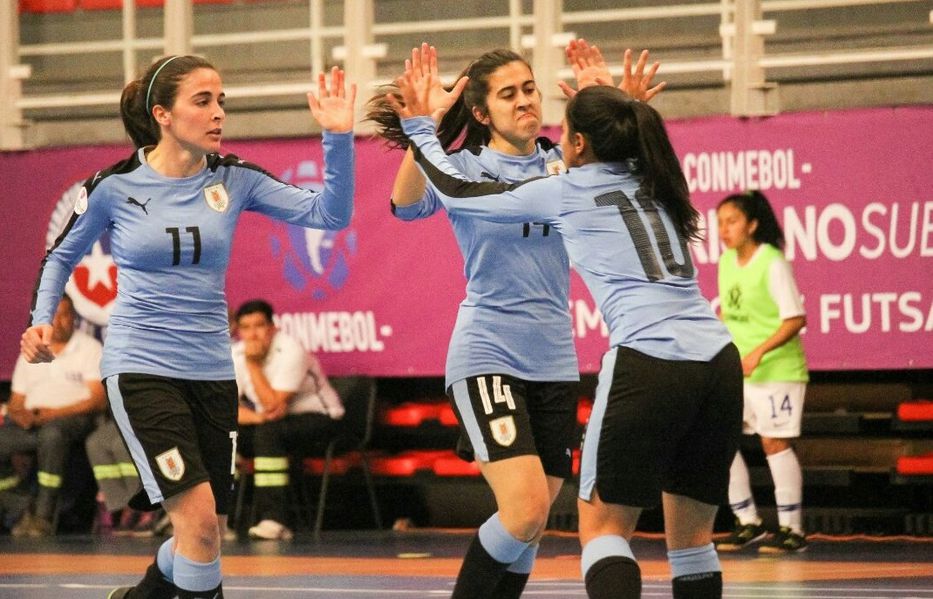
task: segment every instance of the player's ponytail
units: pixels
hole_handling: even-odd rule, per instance
[[[661,204],[685,241],[697,238],[699,213],[690,203],[687,184],[660,115],[647,104],[633,100],[616,88],[608,86],[592,86],[580,90],[568,103],[566,111],[567,126],[570,134],[582,133],[599,161],[626,163],[641,180],[639,196]]]
[[[128,83],[123,90],[120,103],[120,111],[124,126],[126,132],[137,148],[157,144],[160,136],[154,122],[146,112],[142,89],[141,80],[135,80]]]
[[[663,205],[684,240],[689,241],[701,238],[699,231],[699,213],[690,201],[688,185],[660,114],[646,103],[630,100],[637,123],[639,150],[638,165],[651,198]]]
[[[717,209],[725,204],[730,203],[743,213],[749,222],[757,221],[758,225],[752,235],[753,240],[758,244],[767,243],[780,250],[784,250],[785,244],[784,234],[771,205],[764,194],[757,190],[750,190],[742,193],[729,195],[718,203]]]
[[[125,130],[137,148],[157,144],[161,137],[161,131],[153,116],[152,110],[157,104],[169,109],[174,105],[179,84],[184,77],[193,71],[200,68],[216,70],[209,62],[200,57],[187,55],[164,57],[153,63],[142,77],[127,84],[123,90],[120,103],[120,110]]]

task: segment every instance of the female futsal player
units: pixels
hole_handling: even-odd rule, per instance
[[[449,212],[448,216],[464,258],[467,287],[448,349],[445,386],[461,425],[460,455],[469,460],[476,459],[495,496],[498,511],[481,526],[465,557],[453,592],[453,598],[512,599],[520,596],[531,571],[550,507],[565,479],[571,477],[577,402],[572,383],[580,378],[568,312],[569,260],[558,231],[546,224],[531,222],[500,224]],[[528,62],[509,49],[486,52],[467,67],[452,90],[445,90],[438,81],[437,50],[425,44],[413,50],[405,69],[412,76],[430,82],[429,111],[439,123],[439,136],[457,169],[472,180],[513,182],[564,170],[562,151],[541,133],[541,95]],[[396,177],[391,206],[396,217],[410,221],[430,217],[442,208],[438,195],[426,185],[408,150]],[[573,40],[566,50],[580,87],[613,80],[599,50],[582,40]],[[646,102],[664,87],[650,87],[657,64],[645,70],[648,54],[643,51],[633,73],[631,51],[627,51],[621,87]],[[381,94],[371,104],[370,117],[391,145],[407,148],[408,142],[394,111]]]
[[[727,249],[719,261],[719,291],[722,317],[743,357],[744,385],[744,433],[759,434],[773,480],[779,526],[778,531],[758,547],[759,552],[777,554],[804,551],[807,545],[802,525],[802,470],[790,441],[800,436],[808,369],[799,334],[806,323],[805,311],[790,265],[783,256],[784,236],[770,203],[760,191],[729,195],[720,202],[717,210],[720,236]],[[734,532],[716,544],[719,551],[736,551],[764,538],[766,531],[758,515],[751,489],[748,469],[739,451],[731,467],[729,493],[729,502],[737,521]]]
[[[319,76],[317,95],[307,94],[312,115],[322,125],[325,168],[324,191],[312,192],[282,183],[261,169],[232,155],[219,155],[225,115],[221,76],[213,66],[197,56],[170,56],[156,61],[141,79],[129,83],[122,92],[121,111],[125,127],[137,149],[129,158],[88,178],[81,190],[71,218],[43,261],[33,304],[32,324],[22,336],[21,350],[31,362],[50,361],[51,316],[71,271],[102,232],[110,227],[114,259],[118,268],[118,297],[109,325],[101,367],[112,412],[142,480],[148,504],[163,504],[174,526],[174,536],[163,544],[140,584],[111,591],[110,599],[222,598],[219,532],[224,529],[233,477],[237,424],[237,392],[230,350],[224,283],[234,228],[242,211],[255,211],[309,228],[340,229],[351,219],[354,184],[352,123],[355,88],[345,92],[343,71],[332,69],[329,87],[323,74]]]
[[[686,182],[659,115],[645,103],[635,101],[611,86],[592,86],[579,91],[568,103],[561,141],[568,172],[518,183],[467,181],[451,163],[437,138],[429,104],[431,82],[408,73],[399,79],[402,101],[388,95],[414,148],[414,158],[448,212],[502,223],[541,222],[558,229],[571,259],[596,300],[610,331],[610,351],[605,355],[583,449],[579,502],[583,576],[591,599],[640,597],[640,570],[628,544],[642,510],[662,501],[675,598],[719,598],[722,591],[721,567],[711,539],[716,510],[727,494],[729,465],[737,448],[741,419],[741,364],[730,336],[699,291],[686,243],[697,235],[698,214],[689,201]]]

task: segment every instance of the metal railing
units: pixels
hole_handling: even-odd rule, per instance
[[[120,90],[107,89],[72,93],[23,93],[22,82],[32,76],[28,58],[121,53],[123,82],[135,79],[140,52],[188,53],[219,47],[284,42],[308,43],[307,63],[313,72],[322,71],[328,62],[341,62],[354,79],[374,85],[384,82],[377,77],[377,62],[387,56],[387,44],[377,42],[408,34],[461,31],[508,30],[508,45],[517,51],[531,50],[541,90],[553,90],[558,79],[570,79],[573,73],[564,64],[561,48],[573,35],[575,26],[611,22],[678,19],[693,22],[702,17],[707,27],[711,17],[718,17],[718,31],[707,31],[708,36],[721,39],[720,57],[664,61],[664,74],[718,73],[731,92],[731,113],[741,116],[772,114],[778,110],[775,86],[765,81],[766,69],[861,63],[909,61],[933,58],[933,44],[832,50],[794,54],[765,54],[765,38],[776,30],[776,21],[764,19],[762,15],[800,11],[921,3],[927,0],[725,0],[692,4],[674,4],[600,10],[563,10],[564,1],[535,1],[529,14],[523,11],[522,0],[508,0],[506,14],[456,19],[375,22],[373,0],[345,0],[341,25],[325,25],[323,0],[307,0],[307,26],[265,30],[261,22],[253,32],[194,32],[194,11],[191,0],[167,0],[163,9],[163,37],[138,37],[137,11],[133,0],[123,0],[121,37],[117,39],[20,44],[16,0],[0,0],[0,38],[7,41],[0,43],[0,151],[24,148],[24,111],[89,106],[116,106]],[[282,80],[275,82],[227,86],[228,97],[255,98],[293,95],[302,99],[309,83]],[[555,94],[545,94],[544,116],[547,123],[559,122],[562,100]],[[325,44],[329,39],[338,43],[326,57]],[[621,65],[613,65],[612,73],[621,74]],[[198,11],[218,10],[207,4]],[[448,80],[456,74],[445,73]]]

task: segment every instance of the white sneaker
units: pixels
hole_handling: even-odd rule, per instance
[[[237,533],[235,529],[226,528],[222,536],[222,540],[226,542],[233,542],[238,540]]]
[[[270,519],[265,519],[249,529],[248,532],[249,537],[253,539],[274,540],[283,540],[287,541],[292,539],[293,535],[292,531],[280,523]]]

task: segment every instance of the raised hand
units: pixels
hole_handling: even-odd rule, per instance
[[[390,93],[386,95],[386,101],[403,119],[418,116],[431,116],[437,123],[459,97],[468,81],[468,77],[462,77],[450,92],[446,91],[440,83],[437,71],[436,50],[426,44],[412,50],[412,58],[405,61],[405,71],[396,81],[401,99]]]
[[[345,86],[345,72],[336,66],[331,69],[330,87],[327,86],[326,76],[323,72],[318,75],[318,92],[316,96],[312,92],[307,93],[308,103],[312,115],[322,128],[332,132],[339,133],[352,131],[355,120],[354,111],[357,89],[356,84],[350,85],[350,91],[348,96]]]
[[[652,80],[661,64],[656,61],[645,72],[645,67],[647,63],[649,54],[648,50],[642,50],[636,65],[635,72],[632,74],[632,49],[626,49],[623,59],[623,76],[619,88],[633,98],[644,102],[648,102],[665,88],[667,82],[662,82],[651,88]]]
[[[564,82],[559,82],[559,86],[567,98],[573,97],[579,90],[592,85],[604,85],[615,86],[613,78],[599,48],[594,45],[590,46],[584,39],[570,41],[565,51],[566,55],[577,80],[576,91]],[[623,76],[618,88],[634,99],[648,102],[665,88],[666,81],[651,88],[652,80],[660,65],[657,61],[645,70],[649,54],[647,50],[642,50],[633,73],[632,66],[632,51],[628,48],[623,55]]]
[[[419,48],[413,48],[411,52],[411,59],[405,61],[405,74],[409,76],[414,85],[427,85],[427,93],[426,100],[430,113],[436,124],[439,122],[460,96],[468,81],[468,77],[461,77],[449,92],[442,85],[438,72],[437,49],[423,42]]]
[[[431,116],[431,109],[429,99],[432,78],[430,74],[426,76],[415,75],[409,60],[406,60],[406,72],[395,80],[400,98],[392,93],[386,94],[386,101],[398,115],[402,119],[423,116]]]
[[[594,85],[614,85],[612,76],[599,48],[595,45],[591,46],[583,38],[570,41],[565,49],[565,54],[576,78],[577,90]],[[572,97],[577,92],[562,80],[559,84],[566,97]]]

